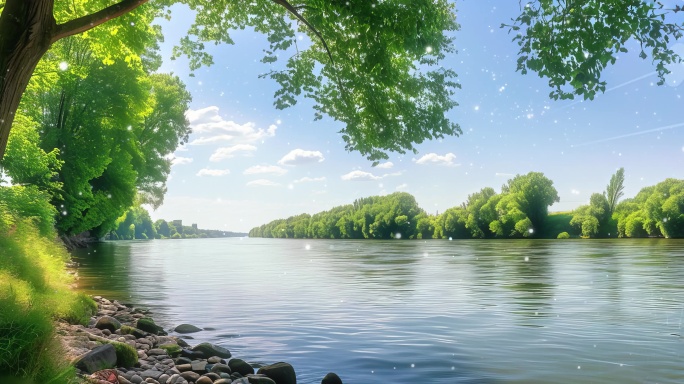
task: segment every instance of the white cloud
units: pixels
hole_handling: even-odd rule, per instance
[[[356,170],[341,176],[341,180],[352,181],[372,181],[381,179],[383,177],[376,176],[371,173],[358,170]]]
[[[402,190],[406,190],[408,186],[406,183],[405,183],[398,185],[396,188],[396,190],[400,191]]]
[[[316,182],[319,182],[326,181],[326,177],[318,177],[316,178],[304,177],[293,181],[293,183]]]
[[[241,153],[248,156],[251,155],[251,152],[256,151],[257,147],[247,144],[239,144],[229,147],[225,147],[219,148],[212,154],[209,160],[213,162],[216,162],[236,156],[237,153]]]
[[[256,128],[254,123],[250,122],[241,124],[225,119],[219,115],[219,108],[216,106],[211,106],[197,110],[187,110],[186,116],[194,133],[209,134],[209,137],[202,136],[189,144],[194,145],[199,145],[224,140],[231,140],[236,143],[251,143],[275,136],[277,125],[271,125],[266,129],[260,128]],[[212,137],[211,134],[218,135]]]
[[[500,177],[515,177],[515,174],[509,173],[496,172],[495,175],[495,176]]]
[[[189,164],[193,162],[193,158],[185,157],[180,157],[175,156],[171,157],[172,166],[178,165],[182,165]]]
[[[390,169],[395,165],[391,162],[387,162],[376,165],[376,168],[385,169]]]
[[[278,161],[278,164],[283,165],[298,165],[310,163],[323,162],[324,158],[320,151],[309,151],[301,149],[295,149],[286,154],[282,159]]]
[[[281,184],[265,179],[259,179],[248,182],[246,185],[249,186],[280,186]]]
[[[456,155],[452,153],[448,153],[442,156],[435,153],[427,153],[415,162],[422,165],[427,164],[432,164],[446,166],[455,166],[460,164],[454,164],[454,160],[456,159]]]
[[[206,169],[201,169],[196,175],[201,177],[202,176],[224,176],[230,174],[230,170],[226,169],[210,169],[204,168]]]
[[[246,169],[243,174],[247,175],[254,174],[271,174],[282,175],[288,172],[288,170],[278,166],[259,165],[255,165]]]
[[[219,142],[222,141],[227,141],[231,140],[235,137],[231,135],[220,135],[216,136],[206,137],[203,136],[190,142],[189,145],[201,145]]]

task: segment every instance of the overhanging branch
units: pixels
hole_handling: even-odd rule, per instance
[[[52,38],[53,43],[63,38],[73,35],[81,33],[130,12],[149,0],[123,0],[99,11],[64,23],[57,26],[56,31]]]
[[[299,13],[297,9],[290,4],[287,0],[271,0],[274,2],[284,7],[289,12],[302,22],[318,37],[322,44],[332,64],[334,65],[334,61],[331,52],[328,47],[326,41],[316,28],[312,25]]]

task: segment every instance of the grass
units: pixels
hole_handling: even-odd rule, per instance
[[[74,382],[75,378],[74,370],[63,358],[64,354],[58,341],[55,337],[54,320],[61,319],[74,323],[86,324],[97,305],[91,299],[71,290],[72,277],[66,272],[65,265],[70,256],[52,231],[45,230],[44,220],[25,216],[21,210],[10,211],[7,205],[0,202],[0,376],[0,382],[60,384]]]

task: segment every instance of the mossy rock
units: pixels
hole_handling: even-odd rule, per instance
[[[158,346],[158,348],[165,350],[169,356],[175,357],[181,354],[182,349],[178,344],[174,343],[166,343]]]
[[[127,368],[135,366],[138,361],[138,356],[137,352],[135,348],[127,344],[118,342],[112,342],[111,344],[113,345],[116,351],[117,363],[118,366]]]
[[[136,327],[140,330],[157,335],[167,335],[163,328],[155,324],[154,319],[145,317],[147,318],[141,318],[137,320]]]
[[[135,336],[137,338],[141,338],[145,337],[145,333],[139,329],[130,326],[124,325],[120,328],[120,333],[126,335],[126,334]]]

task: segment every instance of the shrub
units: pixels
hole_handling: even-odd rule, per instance
[[[562,232],[558,234],[557,239],[569,239],[570,237],[569,233],[567,232]]]

